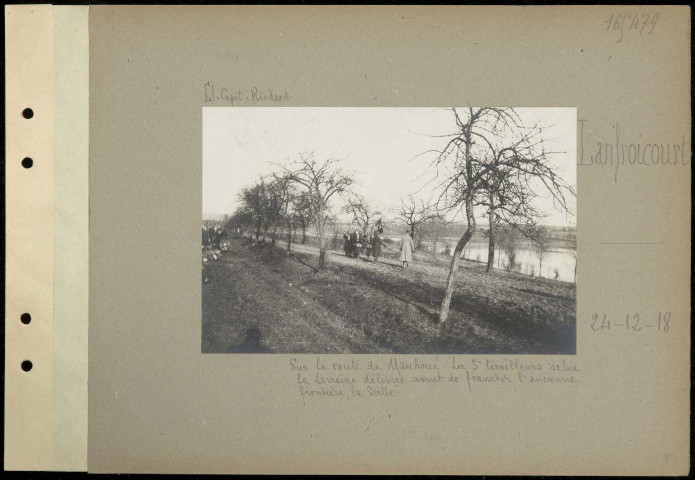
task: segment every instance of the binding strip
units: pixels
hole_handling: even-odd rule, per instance
[[[6,71],[6,234],[5,381],[5,470],[47,470],[53,466],[53,301],[54,230],[53,217],[53,63],[52,14],[50,5],[17,5],[5,7]]]
[[[87,471],[88,292],[89,36],[87,6],[24,5],[6,7],[6,103],[7,145],[6,170],[7,185],[6,202],[6,299],[5,468],[9,470],[40,470]]]

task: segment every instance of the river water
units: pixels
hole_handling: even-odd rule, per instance
[[[542,263],[538,252],[527,248],[517,247],[515,257],[516,266],[513,270],[520,273],[568,282],[574,282],[575,276],[575,261],[574,250],[570,250],[557,248],[543,253]],[[487,262],[488,250],[488,245],[472,244],[464,249],[463,258],[480,261]],[[505,251],[496,249],[494,267],[500,269],[507,269],[509,264],[509,258]]]
[[[576,262],[575,255],[576,250],[561,248],[552,248],[543,254],[542,262],[540,262],[540,256],[538,252],[527,246],[518,246],[516,250],[514,271],[523,274],[574,283]],[[469,242],[464,251],[462,257],[468,260],[486,263],[488,256],[488,243]],[[509,265],[509,256],[502,250],[497,248],[495,254],[494,269],[507,270]],[[438,253],[443,254],[448,243],[450,253],[453,251],[458,239],[443,238],[437,245]],[[432,248],[432,242],[423,242],[428,248]],[[393,237],[393,241],[400,241],[400,238]]]

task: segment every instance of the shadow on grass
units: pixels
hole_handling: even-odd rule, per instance
[[[396,299],[409,304],[416,308],[430,323],[437,325],[439,318],[439,313],[423,306],[419,303],[415,302],[408,298],[397,294],[392,291],[384,289],[379,289],[384,293]]]

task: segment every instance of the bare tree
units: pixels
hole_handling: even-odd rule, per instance
[[[526,196],[533,194],[533,180],[539,180],[551,193],[555,201],[566,208],[565,193],[568,186],[555,173],[546,161],[541,141],[538,145],[526,135],[518,116],[513,109],[484,107],[480,108],[469,107],[462,113],[452,108],[457,131],[444,137],[449,138],[442,149],[435,151],[436,155],[432,163],[438,178],[442,179],[439,184],[441,191],[439,202],[451,210],[464,209],[467,221],[467,227],[455,247],[440,312],[439,323],[447,321],[456,274],[461,254],[476,230],[475,207],[487,203],[491,213],[493,230],[496,217],[496,209],[500,207],[496,199],[506,195],[507,189],[516,189],[515,201],[510,203],[511,212],[516,216],[518,208],[527,208],[531,206]],[[522,139],[501,147],[499,141],[517,135]],[[540,148],[540,154],[532,155],[522,149],[521,144],[528,148]],[[519,180],[511,182],[515,175]],[[491,202],[489,192],[493,193]],[[494,232],[492,241],[494,247]]]
[[[439,200],[443,202],[445,208],[455,209],[463,207],[467,220],[467,228],[455,246],[446,285],[444,296],[440,310],[439,324],[447,321],[455,278],[462,252],[468,242],[474,234],[476,227],[474,208],[479,181],[479,174],[475,169],[473,148],[474,144],[473,129],[479,123],[489,114],[487,109],[468,107],[468,118],[460,116],[456,109],[451,108],[456,122],[457,130],[448,141],[443,149],[438,151],[433,164],[437,171],[437,176],[444,172],[444,179],[439,185],[442,190]],[[453,159],[452,167],[447,169],[447,163]],[[490,114],[495,113],[491,109]]]
[[[293,195],[292,184],[286,177],[276,174],[266,177],[262,177],[252,186],[244,188],[239,196],[242,205],[239,211],[234,214],[237,219],[244,219],[247,223],[251,219],[256,231],[256,239],[259,239],[262,231],[264,242],[267,240],[269,227],[273,228],[271,239],[273,246],[276,242],[278,227],[282,231],[286,223],[290,199]]]
[[[242,206],[236,209],[232,216],[228,218],[227,222],[224,224],[226,229],[233,231],[237,230],[242,231],[254,224],[253,214]]]
[[[242,203],[245,214],[252,218],[255,226],[257,241],[260,237],[261,231],[264,231],[264,242],[266,238],[269,223],[270,211],[270,204],[268,186],[262,177],[257,183],[249,187],[243,189],[240,195],[240,199]]]
[[[543,260],[545,256],[550,250],[550,238],[548,234],[547,229],[542,226],[539,226],[534,229],[532,236],[533,242],[534,247],[539,258],[539,276],[542,276],[542,266]]]
[[[295,201],[297,194],[296,187],[290,177],[282,174],[274,173],[272,176],[273,179],[272,186],[276,201],[278,204],[279,217],[283,223],[287,228],[287,242],[286,247],[288,254],[291,250],[292,237],[292,233],[294,222],[294,213],[293,209],[295,205]]]
[[[294,197],[293,204],[293,224],[296,233],[297,228],[301,229],[302,235],[301,243],[305,245],[307,238],[306,232],[308,228],[314,221],[314,217],[311,206],[311,201],[308,192],[300,192]]]
[[[273,229],[271,236],[271,245],[274,246],[278,235],[278,227],[282,232],[283,220],[284,197],[287,195],[287,181],[276,175],[270,175],[269,177],[265,177],[261,180],[265,187],[263,191],[265,204],[265,220],[264,233],[266,234],[271,225]]]
[[[536,232],[540,220],[546,216],[534,206],[534,200],[539,197],[539,192],[549,192],[557,209],[569,214],[565,194],[574,195],[574,189],[556,174],[553,167],[548,160],[549,155],[560,152],[547,152],[544,147],[543,128],[537,124],[527,129],[513,111],[506,114],[512,121],[505,124],[505,131],[497,137],[482,134],[477,136],[488,148],[488,159],[481,167],[481,188],[487,193],[481,197],[477,204],[487,207],[489,228],[487,237],[489,241],[487,272],[493,268],[495,249],[495,230],[498,225],[503,223],[523,233]]]
[[[454,220],[449,220],[436,212],[433,216],[423,223],[422,227],[428,234],[432,241],[432,250],[433,254],[437,254],[439,239],[446,230],[449,224],[451,224]]]
[[[314,152],[298,154],[298,158],[283,167],[285,175],[304,190],[307,194],[315,220],[318,236],[319,248],[318,271],[324,270],[326,258],[326,249],[325,228],[326,222],[329,217],[330,201],[335,195],[345,193],[354,182],[354,176],[345,172],[339,166],[340,160],[331,156],[324,160],[317,160]]]
[[[368,231],[370,223],[376,218],[381,215],[381,211],[378,209],[370,205],[365,198],[360,195],[354,194],[347,202],[343,209],[344,212],[352,216],[353,221],[362,227],[362,231],[366,233]]]
[[[498,243],[502,251],[504,251],[507,257],[507,263],[505,267],[506,271],[514,271],[517,265],[516,257],[519,238],[520,236],[518,231],[506,225],[499,226],[498,239]],[[498,268],[499,266],[499,255],[498,257]]]
[[[412,195],[405,199],[401,199],[400,207],[395,208],[393,212],[396,218],[402,220],[409,228],[411,238],[415,239],[416,229],[425,222],[437,216],[437,212],[432,206],[428,205],[422,200],[415,200]]]

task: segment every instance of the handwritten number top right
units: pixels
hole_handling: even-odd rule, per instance
[[[616,30],[621,33],[616,43],[621,43],[624,37],[626,31],[629,33],[650,34],[654,31],[659,17],[659,13],[651,14],[647,13],[637,14],[628,13],[626,14],[613,14],[604,22],[607,31]]]

